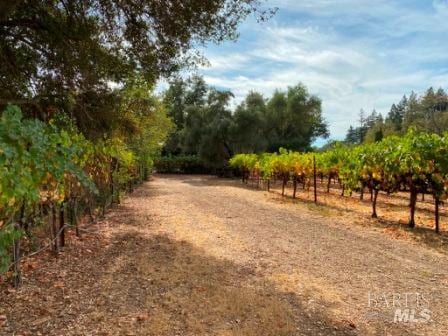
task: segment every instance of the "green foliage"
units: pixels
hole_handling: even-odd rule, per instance
[[[99,197],[104,200],[108,196],[119,197],[119,192],[130,182],[143,179],[145,174],[151,169],[153,162],[160,153],[161,145],[165,140],[170,128],[170,123],[161,104],[155,98],[150,99],[149,90],[140,85],[135,85],[132,89],[126,88],[122,94],[127,99],[123,109],[123,115],[130,119],[133,118],[136,126],[133,130],[133,137],[123,129],[117,128],[114,136],[94,143],[88,140],[78,130],[71,119],[59,114],[47,123],[34,119],[23,118],[20,108],[9,105],[1,115],[0,123],[0,268],[6,267],[8,251],[13,239],[18,239],[21,229],[13,224],[22,221],[23,211],[41,205],[56,205],[75,197]],[[143,90],[137,95],[138,88]]]
[[[307,88],[301,82],[298,85],[288,88],[286,92],[280,91],[276,91],[273,96],[267,103],[266,122],[266,135],[268,139],[267,151],[274,151],[280,147],[283,147],[292,150],[304,151],[309,150],[312,142],[319,136],[324,137],[328,136],[327,126],[322,116],[321,101],[318,97],[309,93]]]
[[[259,0],[245,0],[193,1],[186,4],[181,0],[153,1],[114,0],[46,1],[31,0],[2,2],[0,14],[0,111],[6,110],[0,114],[0,269],[6,266],[8,253],[12,242],[22,230],[29,236],[29,227],[40,221],[34,217],[45,216],[50,208],[80,201],[88,207],[99,199],[104,209],[107,200],[119,200],[121,191],[146,178],[173,128],[173,122],[167,114],[166,107],[152,90],[158,78],[170,75],[183,68],[203,63],[203,57],[194,50],[198,43],[219,42],[237,37],[237,26],[247,16],[254,13],[263,21],[274,13],[270,10],[259,10]],[[168,110],[177,127],[179,123],[188,122],[192,125],[198,121],[203,130],[198,146],[194,145],[197,128],[183,134],[181,143],[195,147],[189,154],[199,154],[211,166],[221,166],[231,155],[227,143],[231,114],[227,107],[230,93],[210,91],[205,99],[199,79],[194,89],[185,96],[185,104],[193,105],[202,100],[201,108],[185,118],[174,108]],[[196,169],[197,162],[185,160],[182,169]]]
[[[252,13],[263,20],[269,18],[274,12],[259,9],[259,0],[248,0],[190,1],[186,6],[183,0],[148,1],[118,0],[104,1],[100,0],[52,1],[29,0],[25,1],[2,1],[0,19],[0,105],[8,103],[22,104],[29,114],[44,119],[48,117],[48,107],[58,107],[58,111],[72,113],[82,131],[88,132],[100,129],[107,130],[111,125],[104,126],[117,111],[117,98],[107,83],[123,83],[137,72],[149,83],[154,83],[158,78],[172,74],[182,68],[204,63],[204,59],[194,47],[207,41],[219,42],[236,39],[238,24]]]
[[[207,86],[201,77],[195,76],[186,81],[180,79],[173,81],[164,96],[164,102],[169,115],[175,123],[175,130],[171,135],[164,149],[164,155],[198,155],[211,167],[217,168],[224,167],[233,153],[231,146],[231,129],[233,121],[229,105],[230,99],[233,95],[229,92],[216,90]]]
[[[246,98],[236,109],[234,113],[230,111],[229,104],[232,93],[224,91],[219,91],[207,85],[201,77],[195,76],[188,80],[177,79],[172,82],[164,95],[164,101],[169,114],[175,122],[175,131],[171,135],[164,149],[165,155],[193,154],[198,155],[210,165],[216,167],[222,167],[234,153],[248,152],[256,153],[275,150],[281,146],[293,150],[308,150],[316,137],[328,135],[327,127],[322,117],[321,102],[319,98],[309,93],[304,85],[300,84],[296,86],[288,88],[287,92],[277,91],[272,98],[267,100],[260,94],[256,92],[250,92]]]
[[[392,105],[390,110],[385,119],[374,110],[371,114],[366,117],[362,109],[360,115],[360,125],[357,127],[350,126],[346,136],[346,142],[352,144],[356,144],[377,142],[390,135],[405,135],[411,128],[416,129],[422,132],[434,133],[442,136],[448,129],[448,96],[442,88],[436,91],[430,87],[423,95],[419,96],[412,91],[409,97],[404,96],[399,103]]]
[[[229,163],[232,167],[250,171],[256,168],[257,167],[258,159],[258,155],[254,154],[238,154],[234,156],[229,160]]]
[[[419,133],[411,129],[403,137],[391,136],[386,138],[379,142],[352,147],[337,143],[327,151],[318,153],[300,153],[286,150],[281,148],[278,153],[257,155],[253,154],[237,154],[230,160],[230,164],[236,168],[253,173],[255,171],[266,178],[274,175],[291,178],[310,179],[313,174],[313,157],[316,158],[317,173],[330,177],[338,177],[348,191],[357,189],[367,184],[376,189],[390,192],[400,189],[403,185],[416,187],[421,192],[430,192],[440,199],[448,199],[448,133],[443,136],[435,134]]]
[[[0,117],[0,224],[0,254],[2,261],[0,268],[5,267],[7,249],[14,238],[18,238],[20,230],[16,233],[13,225],[22,207],[31,207],[42,202],[50,202],[58,203],[64,200],[68,180],[74,179],[85,189],[90,192],[97,192],[96,187],[83,168],[92,145],[80,134],[71,129],[60,129],[53,123],[46,124],[40,121],[23,119],[20,109],[14,106],[9,106]]]
[[[37,120],[23,120],[19,108],[11,106],[5,110],[0,120],[0,212],[3,218],[15,214],[24,201],[33,204],[40,201],[43,192],[49,198],[57,200],[64,196],[64,181],[68,175],[75,177],[83,186],[93,191],[96,189],[83,170],[83,158],[88,150],[90,145],[82,135],[59,129],[53,124],[46,124]]]
[[[11,224],[4,225],[0,225],[0,273],[6,272],[11,260],[11,256],[9,252],[9,248],[13,243],[13,242],[21,237],[22,231],[15,228]]]
[[[166,156],[158,158],[155,163],[155,168],[157,172],[162,173],[171,173],[194,174],[203,174],[210,173],[211,169],[199,156],[195,155],[180,155],[176,156]]]

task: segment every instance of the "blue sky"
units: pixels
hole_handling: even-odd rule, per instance
[[[240,26],[240,37],[237,42],[228,42],[218,45],[208,45],[203,51],[211,66],[198,69],[209,84],[221,89],[230,89],[235,95],[235,105],[251,90],[259,91],[267,97],[276,89],[284,89],[288,86],[303,82],[313,94],[318,95],[323,101],[323,114],[330,126],[331,138],[342,139],[349,125],[357,122],[359,110],[363,108],[367,111],[375,109],[385,115],[393,102],[399,101],[403,94],[413,90],[420,93],[430,86],[448,88],[448,0],[294,0],[267,0],[266,5],[279,8],[276,16],[266,23],[259,24],[252,17]]]

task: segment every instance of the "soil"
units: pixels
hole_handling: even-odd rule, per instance
[[[408,230],[403,226],[370,219],[364,212],[348,211],[336,206],[316,205],[306,201],[297,201],[243,185],[238,181],[207,176],[169,175],[156,175],[108,213],[105,218],[87,229],[81,239],[68,235],[68,246],[56,257],[50,254],[42,254],[23,262],[24,282],[20,289],[14,290],[5,284],[0,287],[0,335],[223,335],[448,335],[448,267],[446,235],[437,235],[427,229]],[[397,309],[410,314],[410,321],[393,321]]]

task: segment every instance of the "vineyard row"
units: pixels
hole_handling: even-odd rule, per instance
[[[81,229],[77,224],[82,217],[87,216],[93,221],[95,217],[104,215],[105,210],[111,203],[119,203],[122,193],[127,190],[132,191],[133,187],[147,178],[152,161],[150,153],[131,149],[126,143],[118,138],[112,138],[93,142],[85,138],[68,119],[61,116],[47,123],[34,119],[23,119],[19,108],[11,106],[0,117],[0,273],[5,273],[11,277],[15,286],[19,286],[21,281],[20,265],[24,255],[51,248],[56,255],[66,244],[66,230],[72,227],[78,237]]]
[[[312,153],[300,153],[280,148],[279,153],[247,154],[238,154],[230,159],[230,165],[240,170],[244,183],[250,178],[260,179],[265,182],[268,190],[272,179],[281,180],[283,196],[287,183],[293,183],[293,197],[295,197],[298,185],[313,186],[315,203],[317,200],[317,183],[322,184],[324,178],[327,183],[325,187],[326,191],[330,191],[331,183],[338,182],[341,189],[341,195],[351,194],[354,190],[359,193],[362,200],[366,189],[371,193],[372,217],[377,218],[377,202],[378,194],[381,190],[390,195],[406,191],[409,195],[409,227],[415,227],[415,213],[418,194],[431,194],[434,201],[435,222],[434,227],[436,232],[440,232],[440,216],[439,209],[441,202],[448,197],[448,135],[440,136],[435,134],[419,133],[411,129],[407,134],[401,137],[395,136],[387,137],[380,142],[352,147],[341,144],[337,144],[331,149],[324,152]]]

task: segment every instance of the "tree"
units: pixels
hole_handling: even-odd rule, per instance
[[[398,102],[397,109],[394,121],[394,126],[396,131],[398,132],[402,131],[403,125],[404,116],[407,110],[408,105],[408,101],[406,96],[405,94],[399,103]]]
[[[350,126],[346,138],[347,143],[353,143],[355,135],[359,135],[359,142],[354,143],[373,142],[377,141],[383,137],[391,135],[401,135],[406,133],[410,128],[414,128],[418,130],[437,134],[441,135],[448,130],[448,96],[443,89],[439,88],[436,92],[433,88],[429,88],[421,97],[412,91],[408,98],[405,94],[398,104],[393,103],[384,123],[381,115],[374,110],[369,116],[365,117],[364,111],[361,109],[360,120],[360,126],[356,128]]]
[[[268,136],[269,143],[268,148],[269,151],[276,151],[279,147],[303,151],[310,149],[311,144],[318,136],[328,137],[328,132],[327,125],[322,116],[321,101],[317,96],[311,95],[303,84],[299,84],[288,88],[287,92],[276,91],[267,104],[267,114],[269,131]]]
[[[359,140],[360,138],[359,133],[359,129],[354,127],[350,125],[345,138],[345,142],[349,144],[359,144]]]
[[[174,124],[174,129],[167,141],[163,150],[166,155],[166,153],[178,155],[182,152],[181,145],[182,140],[180,132],[184,126],[185,120],[185,97],[186,83],[180,78],[176,78],[171,81],[169,87],[165,92],[163,97],[163,101],[168,113]]]
[[[247,96],[245,100],[237,107],[233,117],[233,126],[231,131],[232,135],[232,141],[234,144],[234,150],[239,153],[249,153],[262,151],[266,148],[267,144],[265,131],[266,127],[266,104],[263,96],[259,93],[251,91]]]
[[[373,125],[368,130],[365,136],[364,142],[367,143],[379,142],[380,141],[384,138],[385,132],[384,130],[385,126],[383,122],[379,121]]]
[[[233,154],[233,152],[230,141],[230,129],[232,125],[232,116],[231,112],[228,108],[229,100],[233,95],[227,91],[219,91],[208,87],[207,98],[203,105],[198,104],[188,105],[186,109],[186,119],[184,127],[181,131],[182,142],[181,145],[183,154],[194,154],[198,155],[211,166],[218,167],[222,167]]]
[[[213,89],[211,89],[208,95],[208,99],[205,117],[205,127],[202,136],[199,140],[199,153],[201,157],[212,166],[218,168],[226,165],[228,161],[233,155],[233,151],[231,143],[230,131],[233,121],[230,109],[228,108],[230,100],[234,95],[229,91],[220,91]]]
[[[237,26],[247,16],[255,12],[262,21],[274,13],[260,10],[258,0],[215,0],[211,1],[193,0],[140,1],[130,0],[59,0],[51,1],[29,0],[2,1],[0,19],[0,104],[15,103],[23,106],[27,114],[46,120],[50,118],[49,108],[55,107],[70,114],[80,123],[84,120],[92,120],[92,127],[102,126],[95,122],[99,114],[104,121],[104,114],[109,111],[112,92],[110,82],[123,83],[137,72],[151,85],[159,78],[173,73],[183,67],[201,63],[203,59],[194,50],[194,46],[208,41],[219,42],[237,37]]]
[[[396,131],[398,131],[401,129],[402,123],[402,116],[397,106],[398,105],[393,104],[387,116],[386,120],[391,123]]]
[[[422,114],[421,118],[424,125],[424,129],[437,134],[441,134],[448,129],[447,117],[448,97],[442,88],[438,89],[437,92],[434,92],[433,88],[430,88],[421,99],[420,102]]]
[[[415,127],[419,130],[441,134],[448,130],[448,97],[443,89],[438,89],[436,93],[433,88],[429,88],[424,95],[420,97],[414,93],[412,93],[408,100],[403,123],[406,130],[411,127]]]
[[[314,139],[319,136],[327,137],[328,133],[327,126],[322,117],[320,98],[309,94],[306,88],[303,84],[288,88],[286,92],[277,90],[270,99],[266,100],[262,94],[253,91],[248,94],[243,102],[239,104],[233,114],[229,107],[233,94],[228,91],[219,91],[207,85],[201,77],[195,76],[189,79],[172,81],[164,96],[164,101],[170,115],[176,120],[184,120],[176,123],[177,129],[170,137],[164,149],[164,155],[176,155],[181,154],[198,155],[212,166],[218,167],[225,164],[233,153],[256,153],[264,151],[276,152],[281,147],[303,151],[309,150]]]
[[[136,77],[127,81],[124,87],[120,90],[121,104],[120,108],[121,112],[121,117],[119,125],[115,131],[114,137],[119,138],[126,143],[135,155],[140,173],[140,177],[146,175],[145,169],[153,165],[153,160],[160,155],[162,145],[168,137],[173,126],[172,120],[167,115],[167,113],[160,99],[154,95],[152,87],[141,77]]]
[[[411,93],[408,100],[408,108],[404,116],[403,125],[406,130],[412,126],[417,126],[420,113],[419,99],[418,95],[414,92],[411,92]]]
[[[271,98],[267,101],[266,122],[266,128],[265,132],[268,143],[267,150],[271,152],[275,152],[280,146],[280,137],[283,130],[284,126],[287,122],[287,97],[285,92],[278,90],[276,90]]]
[[[207,93],[209,89],[202,77],[195,75],[185,80],[181,78],[176,78],[171,81],[168,89],[164,92],[163,97],[164,104],[175,125],[174,131],[169,138],[164,148],[164,154],[171,155],[177,155],[181,153],[189,153],[187,154],[198,153],[194,139],[190,145],[185,142],[186,128],[194,128],[194,126],[202,126],[201,108],[205,105]]]

